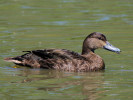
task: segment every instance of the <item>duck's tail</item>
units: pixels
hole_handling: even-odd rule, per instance
[[[21,64],[22,63],[22,59],[21,59],[18,57],[11,57],[3,59],[8,62],[12,62],[16,64]]]

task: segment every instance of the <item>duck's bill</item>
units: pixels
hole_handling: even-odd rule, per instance
[[[119,54],[121,52],[119,48],[117,48],[112,45],[107,41],[106,42],[106,46],[105,44],[104,49],[114,52],[115,52]]]

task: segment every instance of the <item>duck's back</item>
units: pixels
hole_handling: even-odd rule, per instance
[[[24,55],[10,58],[6,58],[5,60],[11,62],[13,62],[18,65],[26,66],[34,68],[38,68],[53,69],[65,70],[70,71],[75,71],[76,69],[76,65],[78,65],[77,62],[77,60],[79,64],[79,61],[85,61],[86,59],[87,58],[83,57],[79,54],[72,51],[67,50],[63,49],[46,49],[42,50],[40,50],[26,51],[23,52],[29,52],[25,54]]]
[[[26,51],[23,52],[29,52],[25,54],[24,55],[11,58],[4,59],[11,62],[13,62],[18,65],[27,66],[34,68],[38,68],[53,69],[57,69],[67,71],[85,71],[98,70],[96,66],[96,68],[92,68],[95,67],[95,66],[92,65],[96,65],[98,64],[92,60],[92,59],[96,58],[91,55],[88,57],[84,56],[69,50],[61,49],[46,49],[42,50],[40,50]]]

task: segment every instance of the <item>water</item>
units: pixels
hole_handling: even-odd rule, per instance
[[[0,60],[1,67],[0,65],[0,98],[3,100],[24,100],[28,99],[43,100],[126,100],[124,99],[132,100],[133,96],[133,67],[132,69],[133,63],[133,28],[132,30],[133,24],[133,4],[132,0],[108,0],[104,1],[98,0],[5,0],[1,0],[0,3]],[[62,48],[72,50],[80,53],[81,51],[82,43],[85,37],[89,34],[95,31],[104,33],[107,37],[108,41],[114,45],[122,50],[122,54],[117,54],[107,51],[100,49],[95,52],[101,56],[104,60],[106,64],[106,68],[104,72],[73,73],[67,72],[60,72],[53,70],[47,70],[31,69],[23,67],[15,68],[14,65],[15,64],[4,62],[2,58],[15,56],[23,54],[21,51],[24,50],[29,50],[49,48]]]

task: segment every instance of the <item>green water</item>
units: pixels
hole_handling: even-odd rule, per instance
[[[133,100],[133,34],[133,0],[1,0],[0,3],[0,69],[0,100],[25,100],[29,99],[38,100]],[[65,72],[60,72],[52,70],[47,70],[31,69],[23,67],[17,68],[13,68],[14,64],[12,63],[3,62],[3,58],[15,56],[23,54],[21,51],[24,50],[29,50],[49,48],[62,48],[72,50],[80,53],[81,51],[82,43],[85,37],[89,34],[95,31],[104,33],[107,37],[108,41],[123,51],[120,55],[104,50],[100,49],[96,51],[104,60],[106,64],[106,68],[104,72],[73,73]]]

